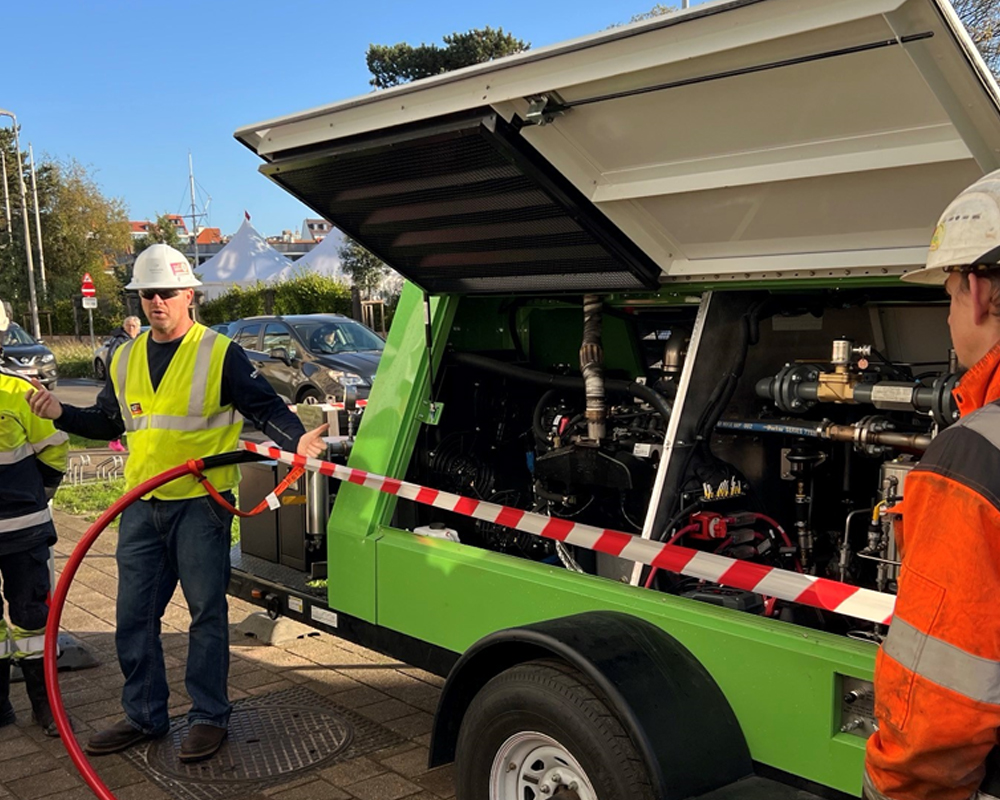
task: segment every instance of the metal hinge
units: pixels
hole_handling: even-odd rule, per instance
[[[529,106],[524,120],[529,124],[543,126],[552,122],[556,116],[562,116],[567,110],[561,97],[555,91],[526,98]]]

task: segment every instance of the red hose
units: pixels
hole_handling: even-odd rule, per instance
[[[63,742],[71,759],[85,781],[100,800],[116,800],[115,796],[107,787],[94,770],[76,739],[65,710],[59,686],[57,659],[57,645],[60,619],[71,583],[84,557],[96,539],[123,510],[141,497],[162,485],[192,472],[192,464],[199,470],[204,467],[204,461],[198,460],[172,468],[142,483],[122,496],[89,527],[69,557],[51,599],[45,636],[43,660],[46,688],[53,716]]]
[[[693,523],[682,528],[669,539],[666,544],[669,545],[673,544],[685,535],[700,529],[702,527],[697,523]],[[652,566],[650,572],[644,584],[644,588],[651,588],[658,569]]]

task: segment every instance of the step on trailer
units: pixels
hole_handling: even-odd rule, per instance
[[[337,409],[338,437],[327,459],[363,472],[312,469],[290,489],[278,511],[248,524],[234,558],[233,594],[448,677],[433,726],[431,764],[455,761],[458,799],[858,797],[866,742],[874,727],[871,679],[876,648],[885,631],[899,572],[891,511],[931,438],[957,417],[949,391],[956,382],[942,291],[900,283],[899,276],[922,265],[941,209],[967,184],[1000,166],[1000,107],[996,83],[946,0],[735,0],[713,3],[251,126],[235,135],[264,160],[262,172],[407,277],[363,420]],[[288,471],[276,458],[244,468],[241,502],[254,506]]]

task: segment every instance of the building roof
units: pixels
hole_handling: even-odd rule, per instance
[[[221,229],[217,227],[212,228],[204,228],[199,231],[196,240],[199,245],[217,244],[222,242]]]

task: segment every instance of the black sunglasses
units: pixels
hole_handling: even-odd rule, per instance
[[[173,287],[172,289],[145,289],[139,290],[139,294],[142,299],[151,300],[158,296],[163,300],[168,300],[174,298],[181,290]]]

